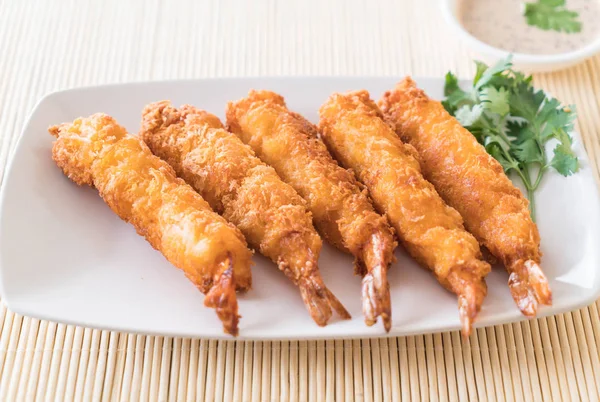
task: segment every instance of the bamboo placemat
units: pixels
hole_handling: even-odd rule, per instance
[[[554,317],[476,330],[465,343],[457,332],[375,340],[264,342],[211,341],[135,335],[75,327],[19,316],[2,307],[0,311],[0,400],[118,400],[189,401],[198,400],[275,401],[472,400],[579,401],[600,399],[600,323],[597,303],[586,308]],[[0,176],[26,118],[37,100],[47,92],[77,86],[141,80],[249,75],[400,75],[441,76],[450,68],[463,77],[473,76],[472,54],[449,33],[440,17],[438,1],[276,1],[161,1],[153,0],[85,2],[34,0],[0,0]],[[596,173],[600,170],[600,56],[560,73],[535,75],[535,82],[562,100],[578,105],[578,125]]]

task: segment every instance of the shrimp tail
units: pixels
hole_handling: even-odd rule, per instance
[[[325,294],[326,298],[333,309],[342,319],[351,319],[351,315],[333,293],[327,288],[325,288]]]
[[[456,294],[458,298],[458,304],[459,316],[461,323],[463,336],[468,337],[471,333],[473,323],[480,311],[484,299],[487,294],[487,286],[483,278],[489,269],[489,265],[481,261],[473,261],[472,263],[451,271],[448,277],[449,290]]]
[[[521,312],[528,317],[535,317],[539,304],[552,305],[552,294],[550,290],[548,282],[538,263],[532,260],[528,260],[524,261],[520,259],[509,265],[509,269],[510,273],[508,283],[512,296]]]
[[[391,328],[391,302],[389,286],[387,279],[387,268],[380,264],[371,269],[364,277],[362,283],[362,307],[366,325],[370,326],[374,325],[378,316],[382,319],[386,332],[389,332]]]
[[[238,336],[238,325],[239,321],[237,297],[235,291],[235,282],[233,266],[233,257],[228,253],[227,257],[220,263],[221,267],[220,274],[213,284],[211,288],[205,296],[204,305],[210,308],[215,308],[217,315],[223,324],[224,331],[234,336]]]
[[[351,316],[341,303],[325,285],[320,276],[314,274],[300,279],[298,285],[304,302],[313,320],[320,326],[325,326],[332,314],[332,308],[342,319],[349,319]]]
[[[325,326],[332,315],[332,309],[341,317],[345,319],[352,318],[340,302],[326,286],[323,281],[318,268],[318,252],[314,252],[312,248],[308,246],[303,236],[298,233],[291,233],[282,240],[281,247],[285,254],[280,255],[278,261],[278,265],[280,269],[299,289],[304,303],[313,320],[320,326]]]
[[[458,303],[459,315],[462,327],[462,333],[465,338],[470,336],[472,325],[479,311],[480,307],[477,300],[477,292],[474,284],[469,284],[462,289],[462,293],[458,297]]]
[[[381,231],[375,231],[369,238],[368,242],[363,249],[363,262],[356,265],[365,265],[359,270],[364,273],[362,284],[362,307],[366,325],[370,326],[374,325],[378,317],[381,317],[386,332],[389,332],[392,324],[391,319],[391,301],[389,285],[387,278],[387,268],[393,259],[393,249],[395,244],[389,242],[389,236],[385,236]]]

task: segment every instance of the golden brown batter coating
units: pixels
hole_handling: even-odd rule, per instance
[[[175,109],[167,100],[149,105],[144,109],[141,136],[153,153],[168,162],[182,178],[204,197],[215,210],[237,226],[246,237],[250,245],[278,264],[279,268],[299,287],[305,304],[315,322],[319,325],[325,325],[332,314],[332,307],[342,318],[350,318],[349,314],[324,284],[319,272],[317,263],[322,244],[321,240],[313,226],[311,215],[306,209],[304,201],[292,187],[282,181],[274,170],[255,156],[252,150],[233,134],[225,130],[217,117],[188,105]]]
[[[382,119],[381,113],[366,91],[358,91],[345,94],[333,94],[320,110],[320,128],[326,146],[343,166],[354,169],[358,177],[368,188],[376,206],[380,211],[385,212],[406,249],[421,265],[432,270],[440,283],[458,296],[459,310],[464,334],[469,335],[472,322],[479,311],[487,290],[484,280],[490,269],[489,264],[481,260],[481,253],[476,239],[464,229],[459,213],[444,203],[431,184],[422,177],[414,148],[401,142],[395,133]]]
[[[68,177],[79,185],[87,185],[95,187],[103,199],[120,218],[134,225],[138,233],[143,236],[174,265],[182,269],[187,277],[206,295],[204,305],[215,308],[226,332],[237,336],[239,318],[235,290],[248,290],[251,285],[251,253],[240,231],[212,210],[205,200],[179,178],[168,164],[155,156],[141,140],[131,135],[111,117],[104,114],[96,114],[86,118],[78,118],[73,122],[51,127],[49,132],[58,139],[53,144],[52,158]]]
[[[364,276],[362,292],[364,314],[367,325],[373,325],[380,315],[387,331],[391,328],[391,306],[386,271],[393,258],[393,251],[396,246],[391,229],[385,218],[375,212],[365,190],[360,187],[352,172],[341,168],[332,158],[323,143],[319,140],[316,128],[301,116],[288,110],[282,97],[270,91],[251,91],[248,97],[227,106],[227,120],[228,128],[250,146],[262,160],[274,167],[281,178],[292,186],[307,202],[317,228],[326,239],[340,249],[350,253],[356,258],[355,271]]]
[[[467,228],[485,247],[505,265],[509,273],[509,286],[514,299],[523,314],[534,317],[539,303],[551,305],[551,293],[546,279],[540,267],[540,239],[537,227],[530,217],[527,200],[506,176],[500,164],[486,152],[483,146],[445,110],[439,102],[431,100],[409,77],[398,84],[394,90],[385,94],[380,103],[385,117],[403,141],[410,143],[419,152],[425,177],[432,182],[445,201],[460,212]]]

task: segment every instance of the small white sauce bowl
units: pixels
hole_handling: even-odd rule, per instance
[[[537,54],[513,53],[513,64],[515,68],[535,72],[552,71],[568,67],[578,63],[600,52],[600,35],[594,41],[581,48],[574,51],[556,54],[545,55]],[[442,12],[446,21],[462,40],[466,43],[486,61],[492,63],[507,56],[510,52],[506,50],[492,46],[480,40],[467,31],[461,23],[459,18],[458,11],[459,0],[440,0],[441,4]]]

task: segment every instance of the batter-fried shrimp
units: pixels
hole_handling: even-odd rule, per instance
[[[331,152],[342,165],[355,171],[358,177],[368,188],[375,204],[379,210],[386,213],[407,251],[423,266],[432,270],[440,283],[458,296],[459,312],[465,336],[470,333],[472,323],[479,311],[487,290],[484,278],[490,270],[489,264],[481,260],[481,253],[476,239],[464,229],[461,218],[457,211],[446,205],[430,183],[425,180],[421,174],[419,162],[415,157],[415,150],[409,145],[403,144],[394,132],[382,119],[381,113],[366,91],[358,91],[345,94],[333,94],[320,110],[320,130],[325,143]]]
[[[484,147],[444,109],[440,103],[432,100],[421,90],[417,88],[415,82],[407,77],[397,85],[395,89],[385,94],[380,103],[386,119],[402,139],[416,148],[423,162],[423,171],[426,178],[432,182],[445,201],[460,212],[467,228],[485,247],[505,265],[509,273],[509,288],[518,307],[527,316],[535,316],[538,303],[551,305],[551,291],[541,268],[540,238],[536,224],[531,219],[526,199],[505,174],[500,164],[486,152]]]
[[[323,283],[317,263],[322,244],[321,240],[313,226],[310,213],[306,209],[304,201],[293,188],[282,181],[271,167],[267,166],[255,156],[252,150],[233,134],[225,130],[217,117],[188,105],[176,109],[167,101],[147,105],[143,113],[141,136],[153,153],[168,162],[180,176],[205,198],[214,209],[239,228],[246,237],[250,245],[278,264],[279,268],[299,287],[303,300],[313,319],[319,325],[325,325],[332,314],[332,309],[344,318],[351,318],[347,311]]]
[[[282,97],[270,91],[251,91],[247,98],[227,105],[227,126],[257,153],[259,158],[272,166],[283,180],[290,184],[307,202],[317,229],[327,240],[338,248],[355,256],[355,272],[363,276],[362,297],[366,325],[373,325],[380,316],[387,332],[391,327],[391,307],[387,270],[393,259],[393,251],[396,245],[391,228],[384,217],[375,212],[366,190],[359,185],[353,173],[340,167],[331,156],[319,138],[316,127],[298,114],[288,110]]]
[[[104,114],[96,114],[86,118],[78,118],[74,122],[51,127],[49,132],[58,139],[53,143],[52,158],[68,177],[79,185],[87,185],[95,187],[103,199],[120,218],[134,225],[136,231],[158,250],[174,265],[182,269],[187,277],[206,295],[204,305],[215,308],[226,332],[237,336],[239,315],[235,290],[248,290],[251,285],[251,253],[240,231],[212,210],[205,200],[179,178],[168,164],[155,156],[141,140],[131,135],[111,117]]]

